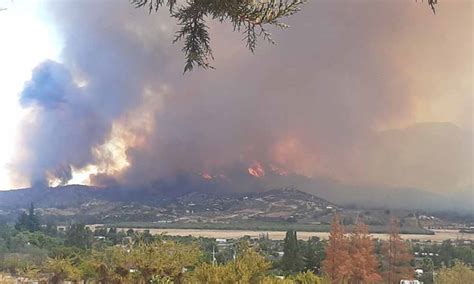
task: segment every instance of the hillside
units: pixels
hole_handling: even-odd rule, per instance
[[[20,213],[33,203],[44,222],[52,222],[60,224],[68,224],[72,222],[84,222],[90,224],[106,224],[120,226],[179,228],[246,229],[259,229],[266,230],[294,228],[300,230],[327,230],[335,211],[339,212],[345,224],[351,225],[359,218],[371,226],[372,231],[385,231],[389,216],[386,210],[360,210],[345,208],[311,194],[290,188],[283,188],[251,193],[235,193],[208,191],[196,191],[184,192],[180,195],[170,194],[161,190],[152,190],[145,188],[114,188],[106,189],[82,186],[67,186],[56,188],[35,188],[0,192],[0,220],[13,223]],[[403,220],[403,232],[423,232],[417,219],[408,211],[400,210],[393,213]]]
[[[218,194],[214,192],[191,192],[175,197],[160,191],[154,191],[143,189],[104,189],[82,186],[68,186],[57,188],[37,188],[0,192],[0,216],[7,220],[12,220],[33,202],[43,218],[61,222],[65,221],[78,220],[101,223],[106,222],[127,221],[196,222],[204,220],[208,222],[221,222],[241,220],[248,220],[283,221],[291,219],[311,220],[325,215],[332,210],[338,207],[330,202],[310,194],[292,189],[281,189],[268,191],[260,193],[224,193]]]

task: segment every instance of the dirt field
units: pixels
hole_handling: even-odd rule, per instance
[[[235,230],[209,230],[187,229],[148,229],[153,234],[159,234],[164,233],[169,235],[182,236],[187,236],[217,238],[221,238],[232,239],[239,238],[244,236],[257,237],[263,233],[268,234],[270,239],[279,240],[284,239],[286,231],[257,231]],[[413,240],[413,239],[425,241],[441,242],[448,239],[455,240],[457,239],[474,240],[474,234],[470,234],[460,233],[454,230],[434,230],[436,235],[424,235],[402,234],[402,238],[409,240]],[[298,238],[306,240],[314,236],[318,237],[322,239],[327,239],[330,233],[322,232],[298,232]],[[389,236],[386,234],[371,234],[374,238],[385,239]],[[143,229],[134,229],[138,231],[143,231]],[[129,228],[122,228],[125,230]]]

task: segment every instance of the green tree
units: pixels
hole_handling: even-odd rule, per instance
[[[313,273],[309,271],[305,272],[300,272],[289,278],[295,282],[293,283],[302,284],[320,284],[322,280],[318,276]]]
[[[61,283],[65,280],[80,280],[80,273],[79,269],[74,266],[71,260],[63,258],[54,258],[48,260],[45,265],[44,271],[52,274],[51,283],[55,284],[57,283]]]
[[[131,248],[130,252],[127,256],[127,258],[132,267],[137,270],[138,276],[143,283],[149,283],[151,279],[155,276],[162,278],[166,277],[171,279],[174,281],[178,281],[183,277],[182,273],[185,268],[195,266],[198,262],[201,255],[201,252],[195,244],[186,245],[177,243],[172,241],[157,241],[149,244],[141,243]]]
[[[84,279],[92,279],[102,283],[108,283],[121,282],[130,279],[130,271],[131,265],[128,252],[121,247],[113,246],[114,247],[109,247],[99,251],[98,250],[94,250],[81,262],[80,267]]]
[[[299,249],[303,259],[305,268],[319,273],[321,268],[321,263],[325,257],[325,249],[324,242],[321,242],[318,237],[311,237],[308,241],[304,242],[299,242]]]
[[[434,276],[433,277],[434,268],[434,264],[433,260],[429,257],[424,257],[421,266],[421,270],[422,268],[423,272],[422,276],[418,278],[419,280],[425,284],[432,284]]]
[[[66,234],[65,245],[79,247],[77,248],[86,249],[91,248],[91,247],[93,240],[93,234],[91,230],[83,224],[81,223],[76,223],[71,225],[70,225],[66,232]]]
[[[460,283],[474,283],[474,273],[473,268],[469,266],[460,261],[455,261],[454,267],[448,268],[443,268],[438,271],[436,276],[435,283],[443,284]]]
[[[28,213],[24,212],[21,214],[15,226],[16,229],[21,231],[25,231],[26,230],[32,232],[39,231],[41,228],[39,217],[36,215],[34,205],[35,204],[31,203],[29,208]]]
[[[206,283],[210,284],[231,283],[262,283],[268,270],[270,269],[271,265],[269,261],[267,260],[253,249],[244,245],[241,250],[235,261],[231,261],[223,265],[213,265],[205,263],[197,267],[195,271],[190,275],[189,283]]]
[[[284,250],[284,254],[281,261],[281,268],[285,271],[293,273],[300,271],[303,267],[303,262],[299,251],[296,231],[292,230],[286,231],[283,250]]]

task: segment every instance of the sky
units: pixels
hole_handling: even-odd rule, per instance
[[[171,44],[176,23],[164,13],[148,15],[147,11],[134,9],[126,2],[115,5],[110,1],[86,1],[4,2],[8,9],[0,13],[0,30],[2,37],[0,74],[3,79],[0,87],[0,130],[3,135],[0,147],[0,188],[6,189],[41,184],[55,185],[76,183],[97,185],[150,183],[163,178],[172,178],[182,173],[197,173],[206,178],[238,176],[237,171],[259,176],[274,172],[284,175],[291,173],[313,178],[329,178],[348,185],[387,187],[411,187],[444,194],[473,190],[473,74],[472,1],[441,1],[436,15],[423,3],[407,1],[309,1],[301,12],[286,20],[292,28],[283,31],[272,29],[277,45],[260,42],[254,55],[250,53],[230,26],[210,22],[215,71],[197,70],[183,76],[184,59],[179,44]]]
[[[13,186],[10,180],[9,164],[15,156],[15,143],[20,121],[27,111],[20,106],[18,99],[18,95],[21,91],[25,82],[31,77],[31,70],[38,64],[46,58],[59,58],[60,45],[54,31],[42,20],[38,1],[11,1],[1,0],[0,8],[7,8],[0,15],[0,34],[1,38],[0,57],[0,78],[2,78],[0,85],[0,132],[2,136],[0,140],[0,188],[7,189]]]

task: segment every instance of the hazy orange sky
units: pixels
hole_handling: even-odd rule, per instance
[[[51,37],[36,38],[33,29],[18,31],[61,52],[43,52],[44,58],[53,60],[35,67],[39,60],[33,58],[23,69],[24,88],[3,90],[2,97],[14,97],[17,105],[15,135],[4,135],[17,147],[1,157],[10,181],[1,185],[17,187],[44,180],[61,180],[65,183],[137,183],[148,182],[184,171],[217,173],[238,163],[250,166],[256,162],[312,177],[326,177],[348,184],[418,188],[438,192],[473,191],[473,3],[469,1],[440,1],[435,16],[426,4],[413,1],[309,1],[300,13],[286,20],[292,27],[284,31],[273,30],[276,47],[261,41],[254,55],[247,51],[238,33],[233,33],[230,25],[210,24],[216,71],[197,70],[182,76],[184,60],[180,44],[171,44],[176,25],[165,13],[147,15],[147,11],[133,9],[126,0],[118,6],[108,1],[47,1],[37,6],[30,16],[46,26]],[[12,36],[8,57],[20,60],[26,51],[14,46],[35,45],[32,40],[21,41]],[[27,9],[20,4],[14,9]]]

